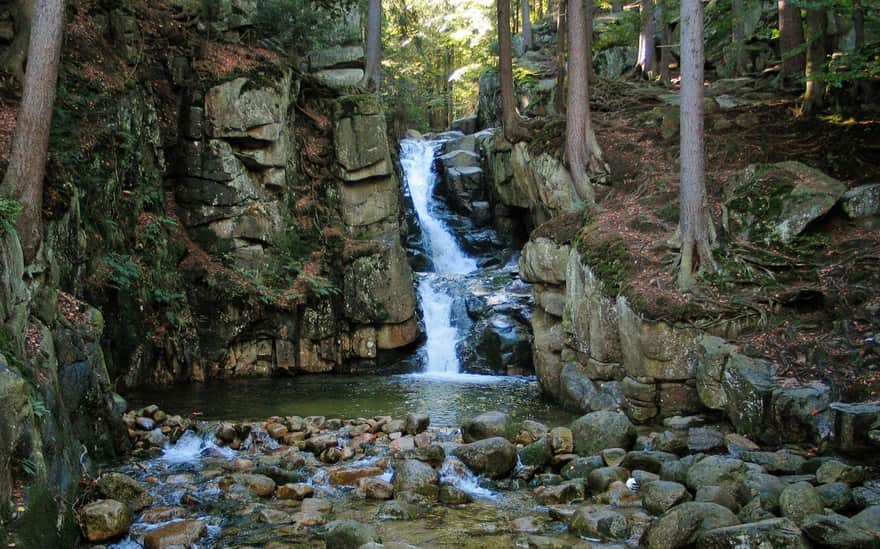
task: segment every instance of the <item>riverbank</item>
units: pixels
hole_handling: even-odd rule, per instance
[[[358,547],[372,542],[371,547],[620,547],[624,546],[677,547],[698,544],[710,547],[732,547],[740,541],[790,547],[876,547],[880,540],[880,486],[876,472],[850,457],[816,456],[806,447],[765,451],[725,425],[700,416],[671,418],[655,428],[636,428],[619,412],[593,412],[564,426],[514,419],[500,412],[487,412],[463,422],[460,428],[432,426],[429,415],[381,416],[343,420],[318,416],[273,417],[257,422],[203,422],[171,416],[154,405],[124,415],[135,450],[134,459],[97,479],[80,514],[86,538],[116,549],[196,544],[201,547]]]

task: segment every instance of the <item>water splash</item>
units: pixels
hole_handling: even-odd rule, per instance
[[[165,462],[176,464],[181,463],[194,463],[205,457],[222,457],[226,459],[232,459],[237,455],[235,451],[229,448],[219,446],[215,443],[213,434],[199,434],[192,431],[186,431],[176,443],[170,443],[165,446],[159,459]]]
[[[460,461],[452,458],[447,458],[444,462],[440,470],[440,483],[454,486],[475,499],[497,500],[499,495],[480,485],[480,478],[472,473],[469,468]]]

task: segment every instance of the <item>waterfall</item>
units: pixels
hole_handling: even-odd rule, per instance
[[[425,348],[426,356],[426,374],[457,374],[460,370],[460,363],[456,352],[457,330],[453,323],[453,298],[440,287],[446,277],[469,274],[477,269],[476,261],[465,254],[443,222],[437,218],[431,206],[433,191],[437,178],[433,168],[436,143],[404,139],[401,143],[400,159],[405,182],[408,187],[422,228],[425,247],[433,262],[435,273],[421,275],[418,292],[423,312],[427,340]]]

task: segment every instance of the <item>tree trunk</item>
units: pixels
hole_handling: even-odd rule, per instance
[[[575,189],[580,199],[587,204],[593,204],[595,199],[593,188],[587,172],[589,161],[587,134],[589,111],[589,103],[586,56],[587,52],[586,17],[582,0],[568,0],[567,19],[569,52],[568,57],[568,81],[566,115],[566,154]]]
[[[15,5],[14,10],[15,34],[12,42],[8,48],[0,62],[0,67],[15,76],[19,82],[23,82],[24,76],[24,64],[27,54],[28,45],[30,41],[31,21],[32,10],[33,8],[31,0],[18,0]]]
[[[565,0],[557,0],[557,49],[556,53],[557,69],[557,81],[554,102],[557,113],[561,114],[565,114],[565,83],[566,75],[565,70],[566,66],[565,61],[566,37],[567,31],[566,27],[565,4]]]
[[[622,5],[623,5],[622,1],[617,0],[612,2],[611,11],[611,13],[618,13],[622,12]]]
[[[498,37],[499,41],[499,71],[502,105],[502,125],[505,138],[512,143],[516,142],[529,136],[519,123],[514,94],[514,86],[512,68],[512,52],[510,22],[510,0],[497,0]]]
[[[805,72],[806,88],[803,101],[802,114],[811,115],[821,108],[824,102],[825,83],[817,77],[824,69],[826,55],[825,40],[825,34],[827,26],[827,12],[823,7],[807,9],[807,41],[808,45]]]
[[[853,25],[855,41],[854,42],[854,47],[856,51],[860,50],[865,46],[864,8],[861,0],[853,0]]]
[[[704,176],[705,153],[703,109],[704,52],[703,33],[703,8],[701,0],[681,0],[681,55],[680,160],[681,166],[679,234],[681,238],[681,259],[678,281],[679,288],[689,288],[695,281],[695,272],[700,271],[711,271],[713,266],[706,225],[706,212],[704,208],[705,185]]]
[[[544,16],[544,4],[543,0],[536,0],[536,15],[539,20],[543,18]]]
[[[651,77],[653,71],[654,33],[653,0],[641,0],[640,5],[642,24],[639,37],[636,71],[642,77]]]
[[[64,8],[64,0],[39,0],[33,10],[33,27],[30,34],[28,67],[25,73],[23,94],[10,154],[8,168],[0,188],[0,192],[18,201],[22,209],[17,220],[17,229],[24,253],[25,262],[30,263],[36,256],[41,242],[43,189],[50,127],[55,97],[62,39]]]
[[[381,82],[381,29],[382,13],[381,0],[368,0],[366,35],[366,60],[363,84],[367,89],[376,91],[380,88]]]
[[[661,80],[667,85],[671,83],[671,66],[674,62],[674,57],[671,50],[672,35],[668,21],[669,19],[668,6],[665,0],[659,0],[658,5],[658,14],[662,32],[662,43],[660,49],[660,58],[659,67]]]
[[[747,73],[748,57],[745,48],[745,43],[746,39],[745,32],[745,11],[744,0],[732,0],[733,23],[732,36],[732,42],[734,50],[735,60],[735,74],[739,75]]]
[[[446,77],[444,83],[444,94],[447,128],[451,127],[454,116],[452,89],[453,83],[450,79],[453,69],[452,69],[454,61],[454,50],[451,45],[446,47],[445,66],[445,71]]]
[[[803,46],[804,36],[800,8],[786,0],[778,0],[778,23],[780,34],[779,41],[780,55],[782,59],[781,73],[784,78],[789,78],[802,75],[805,69],[805,57],[802,51],[796,54],[790,53]]]
[[[522,31],[522,38],[524,50],[525,52],[532,48],[532,44],[533,42],[529,6],[529,0],[521,0]]]

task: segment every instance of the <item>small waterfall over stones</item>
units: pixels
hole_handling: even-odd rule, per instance
[[[426,361],[425,374],[454,376],[462,370],[457,353],[458,330],[453,321],[454,298],[445,287],[450,280],[475,271],[477,267],[476,261],[464,253],[447,227],[436,215],[432,206],[433,192],[437,177],[433,167],[436,144],[428,141],[404,140],[401,144],[400,160],[406,184],[409,189],[418,218],[422,227],[425,247],[429,251],[435,273],[421,273],[418,292],[423,311],[427,341],[425,347]]]

